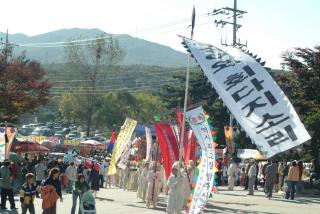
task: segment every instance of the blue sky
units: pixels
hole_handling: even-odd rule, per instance
[[[1,22],[0,31],[8,29],[10,33],[24,33],[28,35],[35,35],[63,28],[99,28],[109,33],[121,34],[123,33],[166,45],[178,50],[184,51],[176,34],[189,35],[188,22],[180,22],[180,24],[162,26],[162,25],[190,18],[193,4],[195,5],[197,15],[202,15],[210,12],[214,9],[226,6],[232,7],[234,0],[106,0],[12,0],[1,2],[1,8],[9,8],[1,10],[0,17]],[[320,0],[238,0],[238,8],[248,12],[241,21],[242,27],[239,31],[239,36],[243,42],[248,41],[248,49],[267,61],[267,66],[279,69],[281,60],[279,56],[283,51],[297,47],[312,47],[316,44],[320,45],[320,14]],[[216,28],[214,24],[214,17],[204,16],[196,20],[195,39],[199,41],[211,43],[219,46],[221,36],[228,36],[231,43],[231,31]],[[163,27],[151,28],[159,25]]]

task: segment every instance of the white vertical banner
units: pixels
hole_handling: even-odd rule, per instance
[[[146,136],[146,159],[148,162],[151,157],[152,141],[152,137],[151,130],[150,128],[146,126],[145,128]]]
[[[307,141],[311,138],[299,118],[292,105],[281,89],[263,66],[264,62],[260,64],[261,59],[248,54],[239,49],[230,47],[224,51],[212,45],[200,43],[193,40],[182,37],[185,45],[190,51],[199,65],[200,65],[204,73],[230,111],[237,121],[255,143],[260,151],[268,158],[297,146]]]
[[[215,150],[212,137],[210,128],[205,116],[204,112],[202,107],[198,107],[198,108],[191,110],[186,113],[187,121],[189,122],[190,126],[196,137],[201,147],[202,155],[201,162],[199,166],[199,174],[196,186],[194,192],[189,213],[190,214],[199,214],[204,208],[210,195],[214,182],[214,177],[215,155]]]

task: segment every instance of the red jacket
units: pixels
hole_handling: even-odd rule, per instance
[[[43,200],[42,203],[42,209],[45,209],[53,207],[56,202],[60,197],[56,191],[55,192],[55,187],[51,185],[47,185],[43,187],[41,194]]]

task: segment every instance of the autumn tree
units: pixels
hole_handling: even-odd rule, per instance
[[[288,71],[275,75],[274,76],[278,83],[284,91],[291,101],[312,137],[311,142],[311,146],[306,146],[307,150],[306,154],[314,158],[319,159],[320,141],[320,85],[320,46],[316,46],[314,49],[306,48],[297,48],[292,52],[285,52],[282,56],[284,69]]]
[[[50,82],[46,81],[43,79],[45,72],[44,70],[38,62],[27,59],[24,55],[17,57],[12,57],[11,54],[12,50],[5,48],[0,54],[0,120],[5,121],[17,122],[17,117],[22,114],[35,112],[39,106],[43,105],[49,102],[51,98],[49,92],[51,86]]]
[[[85,121],[86,127],[86,135],[89,136],[92,124],[92,117],[94,113],[94,107],[96,104],[97,96],[102,95],[97,87],[99,81],[100,82],[105,78],[107,74],[114,73],[117,64],[122,61],[125,55],[124,50],[120,46],[118,40],[111,35],[108,36],[104,35],[98,35],[95,40],[90,40],[85,44],[78,42],[71,41],[66,48],[66,53],[68,61],[68,64],[71,68],[73,70],[79,74],[79,76],[85,78],[86,81],[83,81],[81,85],[83,93],[79,96],[75,96],[74,98],[78,98],[82,101],[81,104],[84,112],[81,111],[81,114],[77,115],[80,117],[86,117]]]

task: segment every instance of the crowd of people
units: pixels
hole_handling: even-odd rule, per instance
[[[59,158],[50,158],[41,155],[31,158],[25,156],[24,160],[18,163],[7,160],[0,164],[1,210],[7,210],[7,198],[9,201],[11,210],[16,210],[18,207],[14,199],[14,195],[20,195],[20,205],[23,214],[28,212],[32,214],[35,213],[34,200],[42,200],[42,208],[44,214],[52,214],[56,213],[57,201],[63,202],[63,196],[67,194],[72,194],[72,203],[71,214],[74,214],[78,205],[79,213],[85,213],[84,210],[95,210],[95,200],[99,195],[100,188],[119,188],[125,191],[136,191],[137,198],[145,202],[147,208],[156,208],[159,201],[159,195],[161,192],[168,195],[167,213],[181,213],[182,209],[186,206],[191,192],[191,183],[194,179],[194,171],[196,167],[192,160],[187,166],[180,165],[181,173],[178,173],[179,166],[178,162],[173,164],[171,175],[167,178],[163,165],[157,161],[148,161],[144,160],[138,161],[132,160],[127,163],[126,167],[117,167],[117,173],[112,175],[108,175],[108,170],[110,163],[110,155],[97,154],[94,158],[75,157],[76,159],[67,163]]]
[[[35,213],[34,200],[42,200],[43,214],[55,214],[58,199],[62,202],[64,194],[72,194],[72,203],[71,214],[75,213],[77,206],[80,214],[86,211],[95,211],[95,200],[99,195],[100,188],[119,188],[125,191],[136,191],[137,198],[145,203],[147,208],[156,208],[159,201],[159,193],[168,194],[167,209],[168,214],[179,213],[187,206],[195,176],[196,164],[191,159],[188,165],[182,164],[179,168],[179,162],[174,162],[170,175],[166,176],[163,164],[157,161],[133,160],[128,161],[125,166],[117,167],[117,173],[108,176],[108,170],[111,158],[109,154],[98,153],[92,158],[76,156],[74,160],[66,162],[59,158],[51,158],[40,155],[32,158],[26,157],[18,163],[7,160],[0,164],[1,210],[6,210],[7,200],[9,199],[10,207],[13,211],[18,207],[14,199],[14,195],[20,195],[20,201],[22,213]],[[273,193],[282,190],[285,198],[294,200],[296,191],[301,191],[303,187],[302,182],[305,169],[303,161],[278,162],[278,161],[258,162],[252,158],[241,163],[233,159],[229,161],[219,160],[217,178],[215,182],[217,186],[228,185],[228,190],[233,190],[235,186],[240,186],[247,190],[249,195],[253,195],[260,185],[263,189],[267,198],[271,199]],[[311,167],[310,182],[312,183],[314,179],[319,179],[317,164],[314,161]]]
[[[248,159],[243,163],[238,163],[232,159],[228,166],[223,164],[221,172],[222,176],[221,180],[223,185],[227,179],[228,181],[228,190],[233,190],[235,185],[244,186],[244,190],[248,190],[248,195],[254,195],[254,190],[258,190],[258,185],[260,185],[265,193],[267,198],[271,199],[273,193],[281,191],[285,193],[284,198],[294,200],[296,193],[302,193],[304,177],[309,176],[309,182],[311,185],[314,179],[319,179],[319,167],[313,159],[309,175],[306,175],[305,165],[304,165],[303,161],[297,161],[293,160],[288,162],[286,161],[281,161],[269,160],[266,162],[258,162],[253,159]]]

